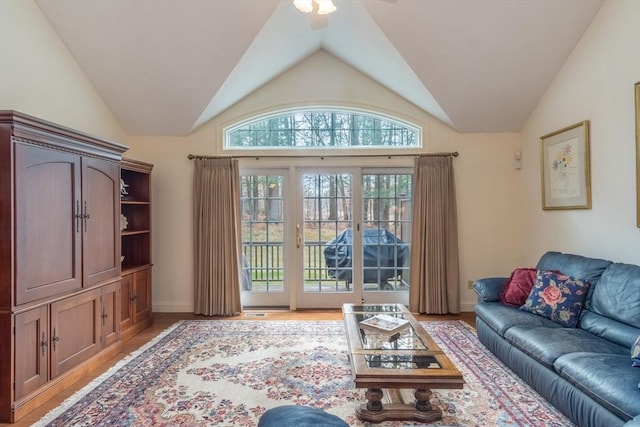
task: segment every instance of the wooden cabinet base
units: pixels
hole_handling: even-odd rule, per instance
[[[40,389],[32,394],[14,403],[10,416],[6,419],[2,418],[0,422],[8,422],[13,423],[19,420],[47,401],[55,396],[103,363],[112,358],[122,350],[122,342],[117,342],[86,361],[55,379],[50,381]]]

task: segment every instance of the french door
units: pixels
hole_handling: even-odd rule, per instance
[[[293,208],[293,199],[289,195],[289,171],[285,169],[252,169],[241,171],[241,210],[242,250],[241,299],[244,307],[291,307],[291,288],[294,282],[290,279],[292,266],[288,260],[294,255],[292,235],[289,231],[291,222],[290,213]]]
[[[246,170],[242,172],[243,275],[243,306],[248,307],[339,308],[343,303],[382,302],[408,303],[408,297],[411,217],[411,170],[404,169],[344,167],[331,168],[290,167],[286,169],[260,170]]]
[[[361,198],[353,196],[360,193],[360,183],[356,178],[359,170],[350,168],[330,169],[320,169],[302,168],[297,171],[297,180],[298,188],[296,229],[297,269],[296,275],[301,285],[297,287],[297,306],[301,308],[339,308],[344,303],[358,303],[362,291],[360,274],[361,270],[360,257],[352,255],[359,252],[360,247],[354,237],[358,222],[354,213],[360,211]]]

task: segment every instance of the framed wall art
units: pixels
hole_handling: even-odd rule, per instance
[[[635,123],[636,145],[636,188],[637,196],[636,194],[637,214],[637,227],[640,227],[640,82],[635,83]]]
[[[541,137],[541,166],[542,188],[542,204],[544,210],[575,209],[591,209],[590,160],[589,137],[589,121],[584,121]]]

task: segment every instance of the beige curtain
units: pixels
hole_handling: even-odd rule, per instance
[[[195,314],[229,316],[237,314],[241,311],[240,292],[240,249],[241,245],[239,173],[238,160],[226,158],[204,158],[195,160],[194,181],[194,302],[194,310]]]
[[[410,311],[415,312],[433,314],[459,313],[459,270],[456,201],[453,167],[453,160],[451,156],[425,156],[416,157],[414,169],[413,210],[410,292]]]

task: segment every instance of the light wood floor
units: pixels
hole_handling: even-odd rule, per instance
[[[123,358],[143,345],[170,326],[180,320],[203,319],[248,320],[260,321],[269,320],[342,320],[341,310],[303,311],[284,311],[258,310],[256,311],[248,311],[236,317],[211,317],[195,315],[190,313],[154,313],[154,323],[151,327],[124,343],[121,351],[111,359],[102,364],[81,378],[75,383],[14,424],[0,424],[0,426],[12,426],[16,427],[29,426],[53,409],[58,406],[67,398],[97,377]],[[458,315],[441,315],[437,316],[415,315],[417,320],[463,320],[475,327],[475,315],[469,312]],[[266,313],[265,317],[251,317],[257,313]]]

